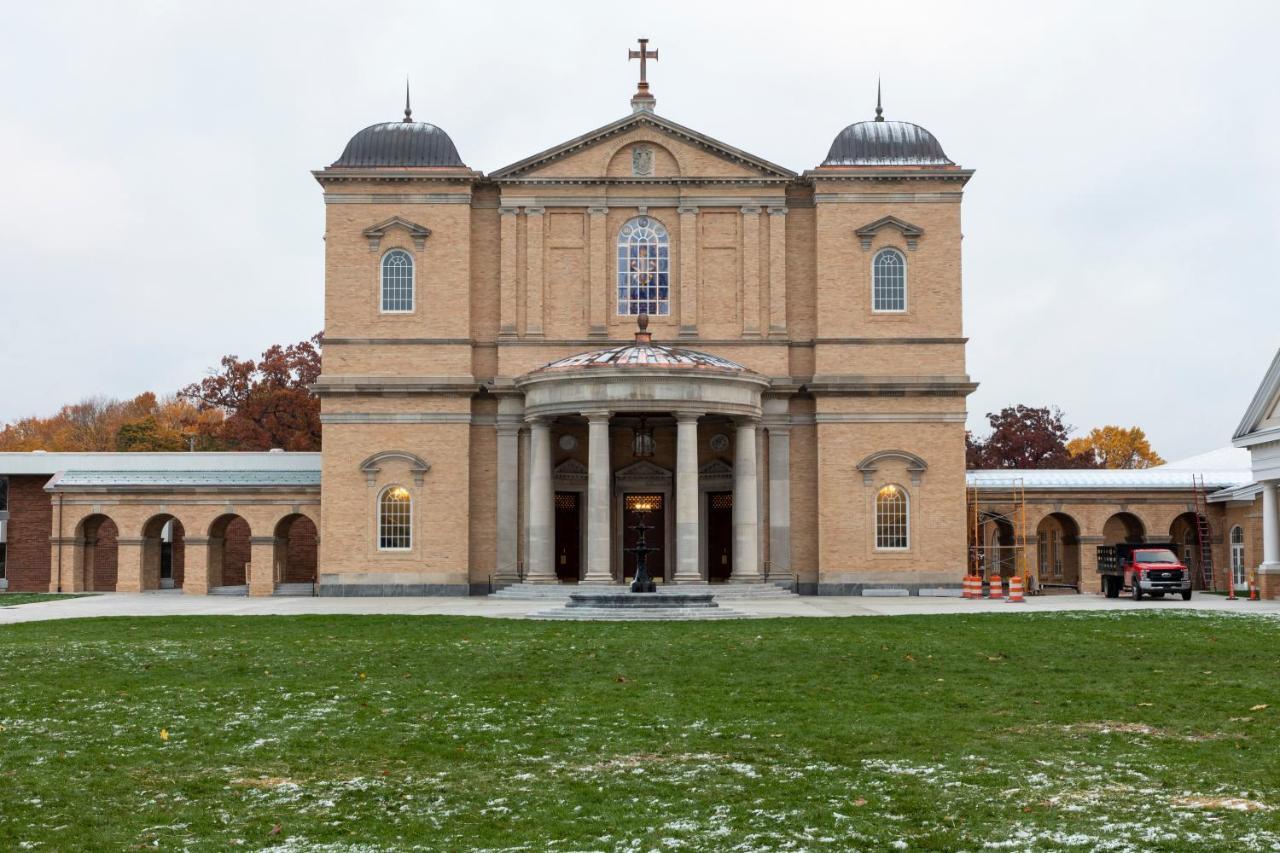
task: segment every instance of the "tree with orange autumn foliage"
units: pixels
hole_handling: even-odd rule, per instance
[[[1143,430],[1136,426],[1128,428],[1112,425],[1092,429],[1087,436],[1071,440],[1066,447],[1073,458],[1091,461],[1097,467],[1113,469],[1135,469],[1152,467],[1164,464],[1165,460],[1153,450]]]
[[[222,418],[219,412],[202,412],[190,402],[175,395],[158,399],[154,393],[147,392],[125,402],[96,396],[62,407],[57,414],[47,418],[29,417],[0,427],[0,451],[149,451],[203,449],[220,449],[212,437],[220,426]]]

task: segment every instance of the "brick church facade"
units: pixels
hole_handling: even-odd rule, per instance
[[[778,583],[803,593],[848,594],[879,586],[916,590],[957,586],[969,560],[964,459],[966,397],[976,387],[967,374],[961,315],[961,206],[970,171],[951,161],[934,135],[918,125],[874,116],[845,127],[814,166],[796,172],[660,116],[643,74],[629,112],[618,120],[487,174],[471,167],[446,131],[411,116],[362,129],[332,165],[314,172],[325,201],[325,342],[320,380],[324,450],[319,454],[59,454],[0,460],[9,481],[9,588],[272,592],[302,582],[327,595],[468,594],[517,583],[622,583],[633,574],[635,525],[650,527],[650,569],[661,583]]]

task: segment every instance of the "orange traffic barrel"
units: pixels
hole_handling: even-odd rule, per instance
[[[1014,575],[1009,580],[1009,588],[1008,603],[1021,603],[1025,602],[1023,594],[1023,578],[1019,575]]]
[[[989,577],[989,599],[999,599],[1003,598],[1003,592],[1001,575],[994,574]]]

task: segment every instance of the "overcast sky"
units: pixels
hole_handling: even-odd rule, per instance
[[[331,163],[357,129],[400,116],[404,76],[413,80],[415,117],[446,128],[469,166],[488,172],[626,114],[637,70],[624,53],[643,34],[662,54],[650,75],[660,114],[797,171],[817,165],[842,126],[872,117],[876,76],[883,77],[886,117],[916,122],[935,132],[952,160],[978,171],[966,190],[964,262],[968,371],[982,386],[969,400],[970,426],[981,430],[985,413],[1013,402],[1061,406],[1076,427],[1140,424],[1170,460],[1225,445],[1279,343],[1280,279],[1276,272],[1280,230],[1280,2],[931,3],[829,2],[417,3],[6,3],[0,38],[0,161],[7,167],[0,199],[0,421],[44,413],[88,395],[170,391],[199,378],[225,353],[254,356],[271,343],[301,340],[322,327],[323,204],[310,170]]]

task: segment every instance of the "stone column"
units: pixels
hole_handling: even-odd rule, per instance
[[[588,422],[588,437],[587,546],[585,583],[600,584],[609,584],[613,582],[611,567],[611,491],[610,432],[609,428],[611,413],[607,411],[585,412]]]
[[[517,336],[517,271],[518,207],[500,207],[500,316],[499,337],[509,337]]]
[[[760,334],[760,208],[754,206],[742,207],[742,273],[743,335],[753,336]]]
[[[615,289],[611,287],[608,275],[608,261],[612,254],[611,248],[608,244],[606,231],[608,208],[603,206],[588,207],[589,265],[589,323],[588,336],[608,337],[608,309],[616,295]]]
[[[769,311],[768,330],[770,335],[785,335],[787,330],[786,308],[787,302],[786,269],[786,220],[787,208],[772,206],[768,208],[770,244],[769,251]]]
[[[768,432],[769,516],[769,557],[772,566],[770,580],[788,581],[792,580],[790,544],[790,419],[787,400],[766,400],[765,426]]]
[[[678,334],[682,336],[696,336],[698,319],[698,233],[697,224],[698,208],[693,206],[678,206],[680,234],[679,252],[680,260],[679,278],[678,282],[680,298],[679,310],[680,314]]]
[[[517,398],[504,398],[499,401],[499,411],[496,424],[497,442],[497,479],[496,556],[495,581],[505,584],[518,582],[519,501],[520,493],[519,464],[519,438],[522,424],[519,412],[524,407]]]
[[[246,568],[246,572],[250,596],[265,597],[273,595],[275,590],[277,570],[275,565],[276,547],[276,536],[253,536],[250,540],[250,561]]]
[[[736,582],[751,583],[762,581],[758,558],[758,525],[756,451],[756,421],[745,419],[738,422],[734,447],[733,530],[734,535],[732,580]]]
[[[1277,499],[1277,481],[1269,480],[1262,483],[1263,504],[1262,509],[1263,543],[1263,560],[1259,569],[1259,573],[1280,573],[1280,517],[1278,513],[1280,506]]]
[[[697,583],[702,581],[699,569],[699,551],[700,545],[699,512],[698,420],[701,413],[680,411],[675,413],[677,424],[677,450],[675,508],[676,512],[676,559],[673,579],[674,583]]]
[[[529,553],[525,581],[533,583],[553,583],[557,581],[554,564],[554,497],[553,490],[551,433],[549,420],[542,418],[533,418],[529,420],[531,431],[531,441],[529,511]]]
[[[540,207],[529,207],[525,209],[526,219],[526,258],[527,266],[526,289],[526,310],[525,333],[529,336],[543,336],[544,322],[544,209]]]

